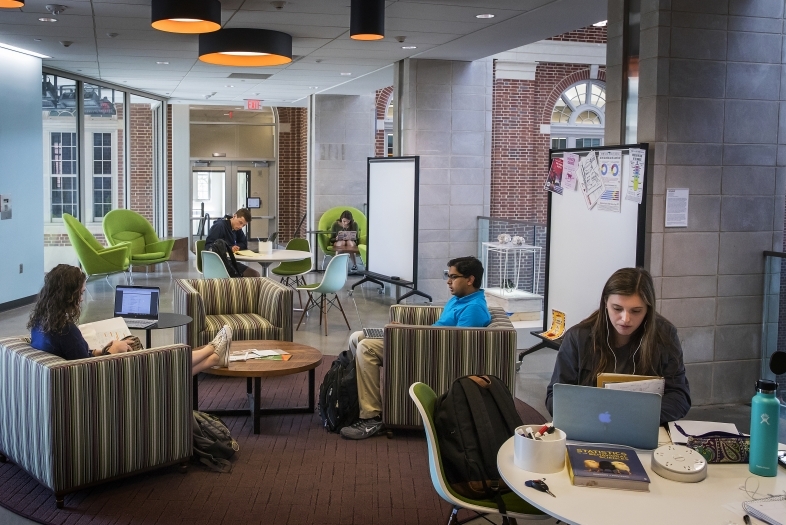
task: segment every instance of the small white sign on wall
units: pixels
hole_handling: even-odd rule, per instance
[[[0,220],[7,220],[12,218],[12,214],[11,197],[9,194],[0,195]]]
[[[689,188],[668,188],[666,191],[665,227],[688,227],[689,192]]]

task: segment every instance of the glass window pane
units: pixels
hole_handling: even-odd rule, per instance
[[[111,209],[122,208],[124,199],[122,192],[124,186],[121,182],[124,176],[122,161],[124,154],[124,92],[114,89],[85,83],[84,92],[84,124],[85,136],[91,146],[86,153],[92,156],[92,162],[88,166],[93,169],[84,175],[93,191],[89,193],[92,204],[87,209],[92,214],[86,221],[99,222]]]
[[[161,102],[136,95],[132,95],[130,109],[130,132],[133,136],[129,180],[130,208],[140,214],[155,225],[154,211],[156,204],[156,197],[155,193],[156,179],[155,174],[163,168],[159,164],[159,152],[157,146],[157,138],[160,131],[157,125],[159,112],[161,111]],[[220,117],[223,121],[229,121],[228,117],[222,114],[227,112],[222,110]],[[204,110],[209,114],[215,110]],[[251,116],[257,115],[255,111]],[[267,113],[263,111],[259,115]]]
[[[586,102],[586,95],[587,85],[584,83],[570,87],[565,93],[572,106],[576,107]]]
[[[600,108],[605,107],[605,89],[601,86],[597,84],[592,84],[592,88],[590,100],[590,103]]]
[[[555,105],[552,115],[551,122],[554,123],[568,123],[571,114],[571,110],[562,98],[560,98]]]
[[[76,129],[76,84],[74,80],[54,75],[42,74],[42,123],[44,144],[48,146],[48,153],[43,160],[43,169],[44,187],[49,189],[50,206],[44,209],[44,222],[60,221],[63,213],[71,213],[78,217],[78,185],[76,179],[78,168],[78,143]],[[45,246],[49,245],[47,237],[53,235],[57,238],[58,232],[45,231]],[[61,203],[70,203],[66,207]]]
[[[576,124],[585,125],[594,125],[599,126],[601,123],[600,118],[595,112],[587,110],[582,112],[577,116],[576,120]]]

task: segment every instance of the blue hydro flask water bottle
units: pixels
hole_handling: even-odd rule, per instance
[[[778,431],[780,404],[775,395],[777,386],[775,382],[767,380],[759,380],[756,384],[756,394],[752,399],[750,437],[749,471],[757,476],[774,477],[777,473]]]

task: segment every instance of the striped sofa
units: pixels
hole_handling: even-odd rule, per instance
[[[442,307],[426,306],[395,305],[390,308],[390,321],[397,324],[388,324],[384,330],[383,376],[382,394],[383,400],[383,420],[386,427],[422,427],[422,420],[408,393],[409,386],[418,381],[428,385],[439,395],[445,393],[456,378],[472,374],[486,374],[498,376],[513,394],[515,383],[516,330],[502,308],[489,308],[492,318],[490,325],[483,328],[430,327],[442,314]]]
[[[177,279],[175,291],[175,312],[190,316],[193,320],[189,325],[175,329],[175,342],[187,344],[193,348],[198,348],[210,342],[223,325],[229,325],[233,331],[233,340],[274,340],[293,341],[292,319],[293,295],[292,289],[268,278],[262,278],[186,279]]]
[[[192,453],[191,349],[184,345],[174,345],[130,353],[70,361],[33,349],[26,337],[0,338],[0,460],[11,460],[39,482],[54,492],[58,509],[63,507],[64,495],[103,482],[176,463],[187,463]]]

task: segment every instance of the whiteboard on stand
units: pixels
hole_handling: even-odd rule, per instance
[[[621,206],[620,212],[600,211],[597,204],[593,209],[587,209],[579,183],[574,190],[564,189],[562,196],[549,191],[548,202],[548,218],[546,252],[546,279],[544,305],[544,332],[551,324],[552,309],[565,313],[565,330],[576,325],[599,308],[602,289],[609,277],[619,268],[644,266],[644,238],[647,196],[649,180],[645,161],[642,205],[624,198],[630,173],[628,148],[640,148],[648,152],[648,144],[637,144],[620,146],[550,151],[550,159],[562,157],[564,153],[576,153],[583,157],[591,151],[622,150],[622,167]]]

